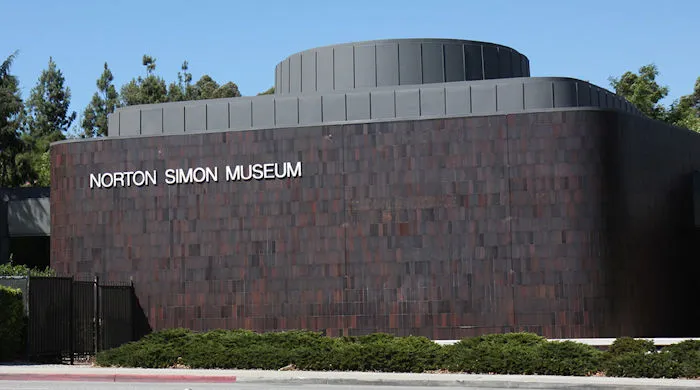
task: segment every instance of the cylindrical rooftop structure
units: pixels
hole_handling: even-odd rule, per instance
[[[530,76],[529,59],[510,47],[490,43],[451,39],[393,39],[358,42],[319,47],[294,54],[285,59],[276,66],[275,91],[276,95],[292,95],[351,90],[386,86],[409,85]]]

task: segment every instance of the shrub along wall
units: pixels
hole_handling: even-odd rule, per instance
[[[7,361],[17,358],[23,351],[25,322],[23,306],[22,294],[21,290],[0,286],[0,361]]]
[[[0,276],[25,276],[29,275],[34,276],[55,276],[56,272],[48,267],[44,269],[36,268],[30,268],[25,265],[15,265],[11,263],[0,264]]]
[[[315,332],[299,331],[260,334],[243,330],[218,330],[205,333],[195,333],[185,329],[172,329],[151,334],[140,340],[97,354],[96,363],[102,366],[161,368],[184,366],[192,368],[261,369],[275,370],[289,366],[300,370],[337,371],[425,372],[440,370],[453,372],[511,374],[565,375],[570,376],[601,375],[635,377],[700,377],[700,342],[688,341],[658,350],[651,341],[620,338],[605,352],[584,344],[569,341],[551,342],[534,334],[524,333],[498,334],[464,339],[455,344],[443,347],[423,337],[395,337],[384,334],[376,334],[360,337],[329,338]]]

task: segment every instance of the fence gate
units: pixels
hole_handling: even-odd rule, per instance
[[[132,289],[131,285],[113,285],[109,286],[101,286],[99,291],[100,303],[99,309],[101,322],[100,327],[100,349],[104,350],[117,347],[134,339],[133,298]]]
[[[94,282],[80,281],[74,281],[73,290],[73,354],[79,357],[93,355],[96,351],[97,322],[96,301],[95,296],[100,291],[96,291],[98,285]]]
[[[41,360],[59,357],[72,351],[72,322],[73,318],[72,301],[72,292],[73,282],[72,278],[56,277],[30,277],[29,284],[27,343],[27,349],[29,360]]]
[[[142,334],[136,331],[134,317],[136,307],[134,289],[132,283],[99,283],[98,279],[91,281],[83,281],[75,280],[71,277],[0,277],[0,284],[22,289],[25,302],[25,310],[28,318],[26,356],[31,361],[56,361],[68,358],[72,365],[73,359],[95,355],[98,351],[113,348],[134,340]]]

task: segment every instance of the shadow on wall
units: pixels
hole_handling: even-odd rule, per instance
[[[688,168],[700,163],[695,155],[681,152],[686,144],[698,144],[697,134],[661,131],[669,128],[641,118],[610,116],[607,120],[610,130],[600,135],[605,146],[605,198],[603,214],[605,218],[605,287],[609,296],[607,328],[601,331],[601,337],[692,337],[700,331],[700,314],[688,304],[690,297],[697,296],[697,279],[700,272],[700,230],[695,216],[700,199],[698,192],[697,173]]]
[[[41,236],[50,234],[50,207],[48,198],[30,198],[32,199],[12,200],[8,201],[8,227],[10,236]]]
[[[149,323],[148,319],[142,306],[135,292],[136,288],[135,286],[132,290],[132,312],[133,340],[136,341],[149,334],[153,331]]]
[[[24,265],[31,268],[45,269],[50,266],[50,236],[24,236],[22,237],[11,237],[9,240],[9,252],[12,257],[13,264],[18,265]]]
[[[688,299],[697,296],[697,281],[700,274],[700,262],[696,261],[700,258],[700,171],[695,171],[683,178],[681,192],[681,207],[687,217],[678,228],[674,229],[674,233],[679,235],[683,243],[679,249],[679,261],[671,267],[676,277],[682,283],[677,283],[673,286],[676,299],[670,306],[671,313],[677,314],[675,320],[679,328],[678,333],[682,335],[691,334],[700,334],[700,311],[692,309],[692,304],[688,305]]]
[[[692,174],[692,179],[693,207],[693,225],[696,230],[696,234],[700,234],[700,171],[694,171]]]

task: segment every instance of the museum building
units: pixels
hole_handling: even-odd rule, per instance
[[[569,77],[530,77],[529,58],[515,50],[498,44],[452,39],[399,39],[338,44],[295,53],[275,66],[275,94],[271,95],[122,107],[110,116],[107,138],[55,142],[51,148],[50,231],[50,265],[63,274],[97,276],[104,280],[133,280],[138,300],[153,330],[182,326],[196,330],[244,328],[259,331],[311,329],[333,336],[383,332],[450,340],[485,333],[528,331],[555,338],[697,335],[700,326],[687,301],[695,296],[700,244],[699,198],[700,135],[646,118],[628,101],[600,87]]]

